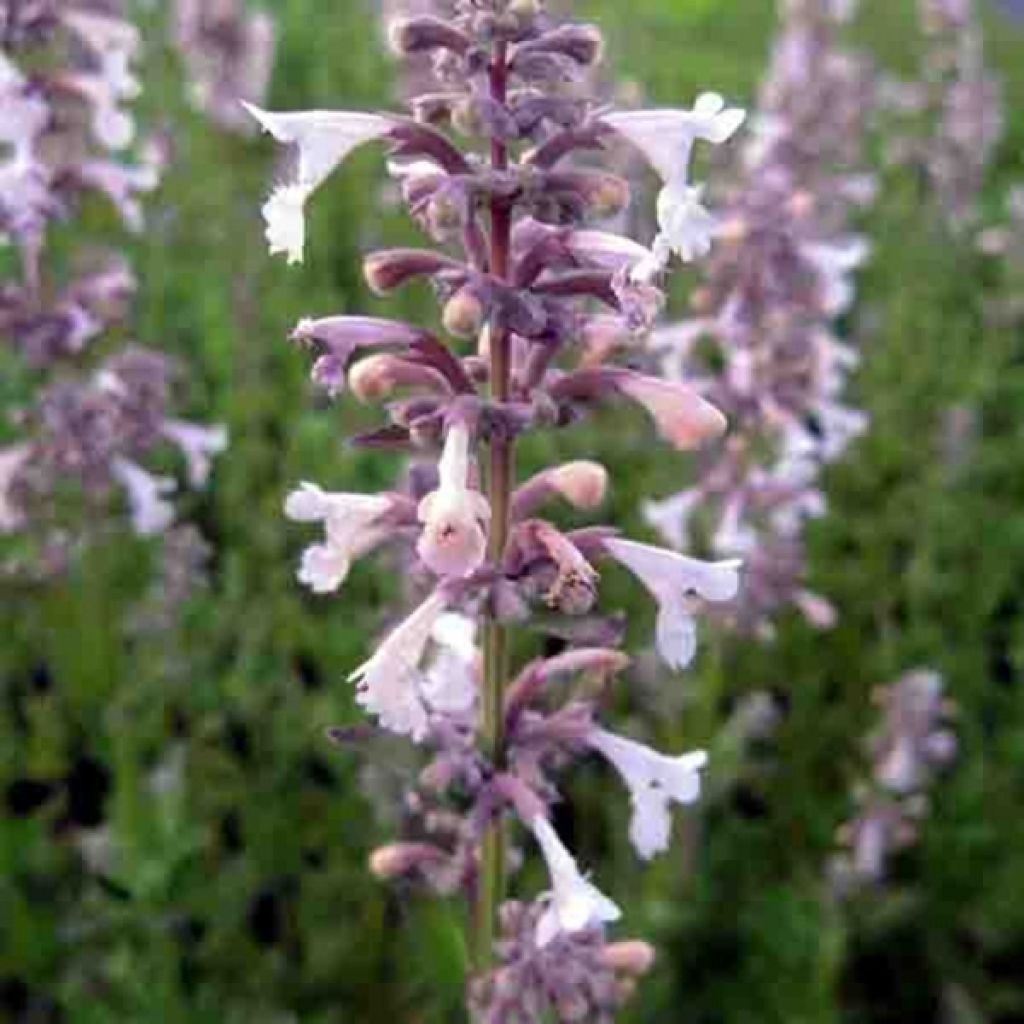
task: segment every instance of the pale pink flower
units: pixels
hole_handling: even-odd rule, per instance
[[[98,74],[81,72],[62,74],[56,81],[64,89],[79,96],[89,104],[92,133],[99,144],[110,151],[123,150],[131,144],[135,136],[135,122],[133,116],[120,107],[121,95],[106,78]]]
[[[423,696],[423,676],[419,666],[438,619],[447,608],[448,598],[442,591],[436,591],[382,641],[375,654],[348,677],[357,684],[357,701],[366,710],[377,717],[382,727],[394,732],[409,736],[417,744],[425,737],[429,723],[428,709]]]
[[[702,749],[675,757],[664,755],[644,745],[598,728],[588,738],[589,745],[599,752],[614,766],[629,788],[633,812],[630,825],[630,839],[639,856],[647,860],[668,848],[671,828],[669,805],[674,802],[684,805],[694,803],[700,795],[700,770],[707,763],[707,754]]]
[[[185,458],[189,485],[194,488],[202,488],[208,479],[211,467],[212,456],[219,454],[226,449],[228,441],[227,429],[221,425],[208,426],[174,419],[164,422],[161,429],[163,434],[179,448]]]
[[[279,141],[299,147],[296,180],[277,186],[263,208],[271,254],[286,253],[289,263],[302,263],[305,237],[304,208],[306,202],[316,189],[355,148],[388,132],[393,123],[385,117],[359,113],[320,111],[271,113],[243,101],[245,107],[264,129]]]
[[[825,242],[807,243],[801,247],[801,253],[812,265],[818,274],[821,285],[821,300],[824,313],[831,318],[839,316],[848,310],[854,299],[855,291],[852,274],[865,263],[870,255],[870,244],[861,236],[853,235],[836,242]]]
[[[326,492],[314,484],[303,483],[301,488],[290,493],[285,503],[285,514],[291,520],[301,522],[325,522],[326,543],[309,546],[304,552],[297,578],[317,593],[329,593],[339,588],[347,576],[353,560],[377,544],[383,537],[378,520],[393,508],[387,496]]]
[[[561,841],[548,820],[542,816],[535,816],[529,824],[544,857],[551,879],[549,903],[537,925],[536,940],[540,947],[546,946],[561,933],[575,933],[603,923],[617,921],[621,916],[621,910],[581,874],[575,861]]]
[[[693,186],[689,179],[689,167],[693,144],[700,139],[717,145],[728,140],[743,122],[746,112],[737,108],[727,108],[721,96],[706,92],[698,98],[692,110],[663,110],[616,112],[604,115],[602,119],[639,148],[663,180],[664,185],[657,202],[659,233],[652,247],[657,262],[664,266],[670,252],[676,252],[685,262],[704,256],[709,251],[716,226],[715,218],[702,206],[703,186]]]
[[[486,537],[483,526],[489,521],[491,513],[489,504],[483,494],[469,487],[470,469],[470,431],[464,423],[457,423],[449,427],[439,465],[439,488],[425,496],[420,503],[417,514],[424,528],[416,549],[424,563],[440,576],[466,576],[481,565],[486,555]]]
[[[692,186],[681,182],[667,184],[659,194],[657,201],[657,216],[660,233],[652,247],[656,253],[665,251],[674,252],[685,262],[691,262],[704,257],[710,252],[718,222],[703,204],[704,185]],[[667,256],[662,256],[662,264],[667,263]]]
[[[680,670],[690,663],[696,651],[696,627],[692,613],[692,594],[713,602],[728,602],[738,594],[740,560],[734,559],[716,562],[701,561],[664,549],[631,541],[614,538],[603,541],[608,552],[639,579],[658,602],[659,607],[656,625],[656,645],[661,658],[672,668]]]
[[[31,162],[33,147],[36,139],[45,128],[49,117],[48,106],[38,97],[30,95],[27,82],[18,68],[0,52],[0,107],[3,111],[3,117],[0,121],[0,143],[10,146],[13,151],[12,165],[22,167]]]
[[[10,499],[10,491],[14,478],[31,454],[29,445],[15,445],[0,450],[0,534],[12,532],[22,525],[23,515]]]
[[[176,481],[170,477],[154,475],[132,461],[120,457],[114,459],[111,466],[112,474],[123,487],[126,493],[133,527],[140,536],[150,536],[163,532],[174,521],[174,506],[165,500],[165,496],[176,491]]]
[[[447,714],[464,714],[471,711],[477,699],[480,655],[476,643],[476,623],[473,618],[458,612],[445,612],[437,618],[432,629],[431,638],[436,648],[423,675],[421,690],[425,702],[432,711]]]

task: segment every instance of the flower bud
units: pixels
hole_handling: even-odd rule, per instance
[[[716,236],[722,243],[736,245],[744,241],[748,234],[748,226],[744,218],[737,216],[729,219],[722,223],[717,232]]]
[[[517,18],[521,22],[527,22],[543,12],[543,5],[540,0],[511,0],[506,9],[507,13]]]
[[[636,977],[643,976],[651,970],[656,958],[656,952],[653,946],[643,940],[628,940],[607,944],[601,952],[601,961],[604,966],[614,971]]]
[[[790,200],[790,208],[794,217],[801,219],[811,216],[813,214],[816,204],[816,198],[812,193],[803,190],[795,193]]]
[[[395,355],[384,353],[366,357],[353,365],[349,370],[348,383],[352,392],[358,400],[365,402],[378,400],[390,394],[399,387],[408,387],[424,389],[434,393],[449,394],[450,389],[444,376],[432,368],[407,361]]]
[[[568,463],[553,469],[550,474],[551,485],[567,500],[578,509],[593,509],[603,502],[607,488],[608,474],[604,467],[595,462],[582,460]]]
[[[483,328],[486,315],[485,307],[478,297],[468,288],[463,288],[454,294],[445,305],[442,316],[442,321],[446,330],[455,337],[464,338],[473,338],[478,336]]]
[[[393,249],[372,253],[365,258],[363,267],[364,277],[369,287],[378,295],[385,296],[416,277],[429,277],[444,270],[460,269],[461,265],[447,256],[430,250],[408,249]]]
[[[426,843],[400,843],[387,844],[378,848],[372,852],[369,858],[369,870],[378,880],[389,881],[403,877],[416,870],[428,866],[433,866],[444,860],[445,856],[444,852],[438,848]]]
[[[518,53],[545,53],[556,54],[568,58],[582,66],[590,66],[599,62],[603,55],[604,44],[602,34],[596,26],[584,24],[566,24],[552,30],[521,46]]]
[[[709,289],[702,287],[698,287],[692,292],[690,298],[690,307],[697,313],[701,314],[710,312],[713,308],[713,296]]]
[[[452,24],[439,18],[428,16],[411,18],[399,18],[392,22],[388,30],[389,42],[393,51],[400,56],[428,52],[438,49],[446,49],[462,55],[471,47],[471,40]]]

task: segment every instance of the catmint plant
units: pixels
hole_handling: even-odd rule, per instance
[[[871,765],[870,777],[856,790],[857,814],[839,830],[839,839],[845,849],[833,858],[830,871],[837,894],[844,895],[863,885],[877,885],[884,881],[887,861],[894,853],[911,845],[917,838],[920,822],[928,813],[927,790],[937,771],[954,760],[958,740],[947,724],[956,707],[943,694],[943,679],[934,671],[918,670],[906,674],[890,686],[877,688],[873,696],[881,712],[881,722],[866,743]]]
[[[988,226],[978,234],[976,242],[979,249],[985,255],[998,261],[1003,285],[1001,294],[990,302],[986,311],[988,319],[996,325],[1013,326],[1024,320],[1024,184],[1016,183],[1007,190],[1000,220]]]
[[[882,93],[883,106],[896,122],[886,152],[891,163],[915,169],[949,226],[955,233],[977,228],[978,202],[992,156],[1002,136],[1004,124],[1001,89],[998,80],[986,64],[983,31],[973,0],[918,0],[918,13],[925,45],[918,77],[911,82],[889,81]]]
[[[270,250],[297,265],[304,257],[307,213],[327,179],[354,148],[377,141],[390,149],[389,167],[414,218],[434,245],[370,253],[363,267],[369,288],[382,297],[415,280],[430,282],[438,301],[442,331],[366,314],[325,315],[301,320],[292,338],[313,353],[312,380],[329,395],[383,403],[389,422],[354,443],[414,455],[420,463],[403,487],[377,494],[337,493],[307,481],[287,495],[285,516],[321,533],[300,559],[298,580],[320,595],[338,592],[356,559],[385,546],[399,546],[428,585],[415,606],[348,675],[357,701],[378,729],[405,736],[428,752],[428,763],[407,796],[404,835],[372,853],[370,868],[380,879],[416,879],[441,893],[463,895],[470,910],[473,958],[469,1003],[475,1019],[492,1024],[539,1019],[608,1021],[654,957],[646,942],[609,942],[606,931],[623,913],[579,867],[552,820],[560,776],[578,758],[597,755],[620,776],[631,798],[630,841],[644,860],[668,848],[673,809],[698,799],[705,753],[663,754],[598,725],[601,697],[630,659],[573,624],[588,622],[599,599],[600,571],[626,570],[657,604],[656,646],[667,667],[682,671],[695,655],[696,616],[705,604],[732,600],[740,585],[740,561],[706,562],[622,537],[609,525],[562,529],[542,515],[551,504],[586,513],[599,508],[610,480],[605,468],[591,459],[550,466],[523,480],[516,473],[516,448],[522,436],[576,426],[595,407],[631,402],[647,412],[665,442],[684,453],[722,435],[723,414],[684,380],[663,380],[611,360],[647,335],[663,305],[662,280],[675,256],[688,259],[709,251],[713,222],[689,173],[690,152],[699,141],[722,144],[739,128],[744,114],[710,93],[689,108],[619,112],[598,107],[585,90],[589,69],[602,58],[602,35],[592,24],[555,24],[537,0],[459,0],[452,14],[399,17],[388,30],[396,54],[428,56],[436,82],[410,99],[411,116],[318,110],[284,114],[248,107],[258,123],[292,150],[292,172],[273,189],[263,208]],[[657,234],[647,245],[601,227],[631,200],[627,182],[598,166],[607,145],[633,143],[661,176]],[[542,896],[508,900],[508,875],[521,847],[539,853],[551,881]],[[545,653],[514,667],[513,635],[522,624],[541,629],[541,614],[553,637]],[[339,742],[361,731],[335,730]]]
[[[247,10],[242,0],[175,0],[173,7],[173,37],[183,61],[188,83],[188,97],[193,106],[226,131],[247,133],[253,130],[253,124],[238,103],[239,98],[256,103],[263,103],[270,81],[275,55],[275,24],[267,12]]]
[[[700,455],[696,483],[680,492],[645,505],[646,517],[668,543],[682,549],[701,543],[718,557],[743,556],[746,586],[724,612],[731,625],[745,632],[771,638],[779,613],[794,605],[816,626],[830,626],[836,614],[829,602],[806,587],[805,523],[826,510],[820,479],[822,467],[839,458],[868,425],[864,413],[845,404],[842,393],[859,357],[837,334],[836,321],[849,310],[854,297],[853,274],[868,256],[869,244],[849,227],[852,213],[872,198],[875,183],[863,169],[864,113],[871,108],[872,79],[867,65],[838,46],[837,27],[853,14],[853,5],[816,0],[787,0],[781,6],[782,25],[747,144],[739,152],[719,196],[714,220],[707,214],[702,252],[714,234],[719,242],[693,298],[694,316],[654,331],[652,343],[670,380],[688,380],[730,418],[729,438]]]
[[[116,348],[106,340],[123,326],[137,282],[124,260],[118,255],[76,252],[71,259],[51,251],[51,236],[73,219],[92,193],[109,200],[130,232],[142,229],[142,195],[156,187],[163,154],[153,141],[143,146],[139,164],[122,162],[138,134],[129,106],[142,88],[133,68],[140,49],[140,35],[114,2],[7,1],[0,6],[0,238],[4,244],[3,282],[0,286],[0,323],[8,351],[4,359],[40,390],[35,401],[13,417],[16,438],[0,449],[0,531],[40,538],[42,558],[33,566],[14,560],[9,567],[45,571],[60,566],[72,544],[100,524],[113,492],[126,495],[133,529],[142,536],[163,532],[172,522],[175,510],[167,498],[178,486],[173,478],[151,473],[142,463],[156,447],[169,444],[184,454],[189,485],[200,488],[208,476],[211,458],[226,445],[225,431],[174,418],[170,408],[171,388],[180,371],[167,356],[130,344]],[[83,504],[71,525],[61,518],[59,497],[72,488]]]

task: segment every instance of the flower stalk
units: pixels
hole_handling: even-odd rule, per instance
[[[499,910],[505,894],[505,834],[499,816],[489,824],[482,841],[474,956],[476,971],[483,972],[490,968],[497,934]],[[508,633],[493,607],[484,627],[484,666],[482,716],[482,738],[484,749],[497,767],[502,763],[504,694],[509,674]],[[508,539],[511,497],[514,484],[514,440],[497,435],[491,437],[487,496],[492,509],[489,557],[492,564],[501,564]],[[491,201],[491,231],[489,259],[492,274],[501,281],[508,281],[511,238],[511,218],[507,202],[495,196]],[[510,341],[508,331],[499,325],[490,335],[490,395],[494,402],[508,402],[510,387]],[[494,44],[489,76],[491,99],[498,104],[506,103],[507,85],[507,45],[500,40]],[[496,172],[506,171],[508,163],[507,145],[496,137],[491,143],[491,167]]]
[[[593,25],[556,25],[540,4],[518,0],[461,0],[451,16],[418,15],[393,21],[387,37],[402,58],[428,58],[441,90],[412,99],[413,118],[342,111],[250,112],[272,135],[298,152],[295,178],[278,186],[264,208],[270,250],[302,262],[307,203],[352,149],[375,140],[391,146],[390,170],[414,219],[440,248],[395,249],[368,255],[363,267],[370,289],[382,295],[420,278],[432,282],[447,337],[379,318],[347,315],[303,320],[292,337],[314,351],[313,381],[334,397],[347,389],[360,401],[384,401],[390,423],[355,440],[365,447],[403,450],[414,458],[403,485],[381,496],[332,493],[309,483],[286,500],[285,513],[301,521],[324,521],[327,540],[304,553],[298,580],[325,595],[342,585],[352,559],[384,544],[404,547],[412,589],[433,588],[353,674],[357,702],[385,730],[401,733],[431,753],[409,802],[417,811],[399,839],[370,858],[378,876],[410,878],[465,900],[472,922],[472,971],[466,991],[478,1024],[547,1019],[609,1021],[628,996],[620,975],[631,970],[604,958],[605,931],[622,913],[588,878],[554,828],[549,808],[559,799],[554,775],[599,743],[595,702],[604,684],[628,666],[612,622],[594,613],[599,596],[597,561],[626,563],[608,525],[564,531],[538,515],[547,500],[562,498],[578,511],[592,511],[604,496],[609,474],[594,461],[549,466],[517,489],[514,451],[519,434],[572,426],[593,406],[625,401],[641,404],[676,450],[687,451],[722,432],[724,419],[686,385],[664,386],[634,370],[607,365],[615,346],[595,352],[588,341],[596,333],[642,341],[665,301],[659,283],[675,248],[653,249],[588,225],[619,213],[629,200],[628,183],[608,172],[557,163],[619,131],[593,99],[566,93],[601,56],[600,33]],[[656,590],[661,634],[689,640],[699,606],[732,591],[737,566],[702,566],[658,549],[645,549],[646,563],[680,581],[679,593]],[[659,788],[638,801],[635,847],[646,858],[668,846],[671,802],[686,803],[698,793],[695,778],[665,781],[675,764],[638,745],[628,746],[626,784]],[[656,151],[672,181],[682,180],[694,140],[723,142],[743,117],[734,110],[712,132],[705,122],[723,115],[724,101],[708,94],[690,110],[667,112],[678,146]],[[507,900],[506,844],[517,821],[516,841],[544,859],[552,886],[528,905]],[[528,617],[535,606],[549,619],[591,618],[549,629],[554,654],[527,662],[511,680],[510,627]],[[485,144],[464,154],[455,140],[460,134]],[[583,691],[564,676],[596,684]],[[699,576],[694,596],[683,592]]]

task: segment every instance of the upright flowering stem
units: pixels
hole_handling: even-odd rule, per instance
[[[725,419],[687,384],[666,383],[608,362],[616,350],[649,333],[664,297],[656,282],[676,249],[704,251],[706,217],[685,183],[689,152],[695,139],[723,142],[743,118],[712,93],[698,98],[693,109],[635,113],[657,138],[653,155],[673,187],[662,205],[673,237],[658,241],[658,251],[586,224],[620,214],[629,201],[628,184],[610,172],[562,163],[575,150],[593,150],[619,128],[585,93],[567,95],[566,84],[581,81],[603,52],[596,26],[554,23],[537,0],[458,0],[450,17],[421,14],[391,22],[388,40],[402,57],[428,58],[442,89],[412,99],[413,118],[337,111],[250,112],[272,135],[298,150],[296,174],[275,188],[264,208],[271,250],[302,262],[306,203],[351,150],[376,138],[390,144],[404,201],[431,239],[463,253],[411,247],[371,253],[363,263],[367,282],[381,296],[416,278],[431,278],[443,309],[445,339],[425,329],[376,317],[341,315],[302,320],[292,337],[314,350],[313,380],[334,396],[347,388],[361,401],[386,399],[390,423],[357,441],[419,454],[401,489],[376,495],[332,493],[309,482],[287,496],[285,513],[298,521],[323,523],[325,538],[303,554],[298,579],[321,594],[339,589],[354,559],[385,543],[412,547],[414,578],[435,577],[433,589],[350,676],[359,703],[385,728],[433,752],[417,783],[415,810],[400,840],[374,852],[370,868],[380,879],[416,879],[445,894],[464,896],[471,908],[473,968],[466,991],[475,1024],[556,1019],[608,1024],[654,956],[645,944],[607,944],[604,929],[622,913],[582,872],[550,821],[549,807],[559,799],[554,775],[592,748],[607,751],[632,793],[634,846],[646,858],[667,847],[670,804],[693,801],[702,752],[682,761],[597,729],[595,697],[630,661],[614,647],[617,630],[593,610],[599,597],[596,561],[618,561],[646,583],[659,604],[658,633],[663,656],[676,669],[693,655],[696,604],[735,596],[738,562],[708,564],[620,538],[606,525],[564,532],[540,516],[549,499],[586,511],[601,505],[609,474],[593,461],[577,461],[549,467],[514,489],[514,440],[519,434],[575,424],[594,405],[623,400],[640,404],[675,448],[686,451],[723,433]],[[514,822],[547,865],[552,886],[528,905],[506,899],[505,832]],[[510,673],[509,629],[540,606],[560,620],[588,616],[578,639],[571,621],[551,633],[560,653],[532,660]],[[487,150],[463,152],[442,127],[487,142]],[[595,698],[563,681],[586,676]]]
[[[475,959],[478,970],[489,968],[494,948],[499,909],[504,897],[505,852],[504,832],[500,818],[492,823],[485,834],[482,847],[478,896]],[[508,675],[507,630],[492,611],[484,626],[484,671],[482,703],[482,737],[484,748],[496,765],[501,761],[504,692]],[[501,564],[507,542],[510,520],[510,500],[513,483],[513,441],[496,434],[490,441],[490,463],[487,487],[492,516],[488,555],[492,564]],[[494,197],[491,202],[490,271],[498,279],[508,280],[511,225],[511,209],[502,197]],[[490,386],[492,399],[496,402],[508,401],[510,386],[510,341],[507,329],[496,325],[490,337]],[[507,98],[507,44],[502,40],[494,44],[489,78],[492,99],[503,106]],[[496,137],[491,143],[491,164],[495,171],[505,171],[508,166],[507,144]]]

